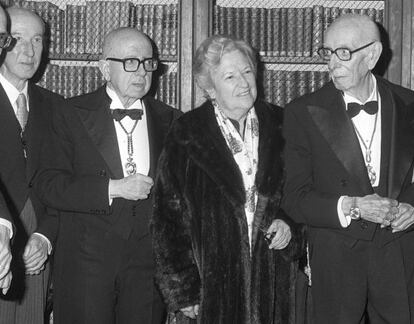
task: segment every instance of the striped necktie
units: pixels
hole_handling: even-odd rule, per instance
[[[20,93],[16,101],[17,108],[16,112],[16,116],[19,122],[22,129],[23,131],[25,127],[28,119],[28,114],[26,96],[22,93]]]

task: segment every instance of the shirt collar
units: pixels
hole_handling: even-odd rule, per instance
[[[11,83],[0,73],[0,83],[2,86],[12,106],[14,106],[17,99],[20,93],[21,93],[25,94],[27,101],[28,99],[28,82],[26,81],[25,85],[22,91],[20,91]],[[27,106],[28,110],[29,110],[29,105]]]
[[[346,105],[352,102],[355,102],[362,105],[363,104],[370,101],[378,101],[377,81],[373,74],[371,74],[371,77],[374,85],[372,91],[370,95],[365,102],[362,102],[358,99],[349,94],[343,93],[343,97]]]

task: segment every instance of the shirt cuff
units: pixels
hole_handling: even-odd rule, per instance
[[[9,229],[9,232],[10,240],[13,236],[13,227],[11,223],[11,222],[3,218],[0,218],[0,225],[4,225],[5,227]]]
[[[350,224],[351,223],[351,219],[350,216],[345,215],[342,210],[342,203],[343,199],[347,196],[342,196],[338,199],[337,210],[338,216],[340,223],[343,228],[347,228]]]
[[[111,197],[110,199],[111,195],[110,188],[108,184],[108,198],[109,206],[111,206],[113,201],[113,200]]]
[[[37,235],[43,238],[47,242],[48,250],[48,255],[50,255],[52,251],[52,246],[48,238],[42,234],[36,232],[34,233],[33,234],[33,235]]]

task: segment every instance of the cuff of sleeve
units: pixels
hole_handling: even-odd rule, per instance
[[[45,236],[42,234],[36,232],[34,233],[33,234],[33,235],[37,235],[41,237],[46,241],[48,248],[48,255],[50,255],[52,251],[52,246],[49,239]]]
[[[350,217],[345,215],[342,210],[342,202],[345,197],[346,196],[342,196],[338,199],[337,210],[338,216],[340,223],[343,228],[347,228],[350,224],[351,223],[351,219]]]
[[[10,221],[6,220],[7,219],[0,218],[0,225],[2,225],[9,229],[9,234],[10,240],[13,236],[13,227]]]
[[[108,200],[109,206],[111,206],[113,201],[113,199],[111,197],[111,192],[110,188],[111,188],[109,184],[111,180],[109,180],[108,185]]]

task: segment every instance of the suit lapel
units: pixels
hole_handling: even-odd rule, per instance
[[[168,126],[164,126],[160,118],[155,111],[156,107],[150,103],[149,99],[144,99],[143,102],[145,106],[147,121],[148,137],[149,143],[150,161],[150,165],[149,176],[155,179],[155,174],[156,170],[157,162],[159,156],[163,145],[163,141],[164,135]]]
[[[27,157],[28,155],[27,164],[27,172],[29,181],[32,178],[37,167],[40,154],[39,149],[44,141],[44,137],[47,133],[48,125],[48,120],[44,113],[47,109],[46,105],[48,104],[32,84],[29,83],[28,91],[29,113],[29,118],[24,133],[24,137],[27,143]]]
[[[0,156],[5,157],[0,159],[0,173],[1,181],[6,188],[17,209],[18,213],[22,209],[28,195],[26,175],[26,161],[23,154],[22,143],[20,135],[21,129],[16,117],[12,106],[2,86],[0,84],[0,98],[1,102],[0,117],[2,124],[0,128]]]
[[[90,103],[91,106],[86,109],[78,109],[79,115],[92,141],[105,161],[111,173],[111,176],[117,179],[123,178],[123,170],[119,152],[115,126],[110,111],[110,99],[106,93],[104,86],[98,90]]]
[[[355,182],[359,184],[364,193],[372,193],[373,191],[368,177],[364,160],[361,151],[360,146],[353,127],[352,123],[346,113],[344,102],[339,91],[333,88],[332,83],[330,96],[325,96],[332,99],[325,102],[321,105],[309,105],[307,108],[315,124],[326,141],[341,163],[347,171],[353,178]]]
[[[404,113],[404,104],[396,98],[379,79],[378,84],[381,100],[382,118],[384,127],[382,131],[382,155],[381,164],[387,162],[388,168],[387,177],[388,188],[387,196],[396,199],[400,193],[404,182],[411,167],[414,153],[414,133],[407,122],[407,119]]]

